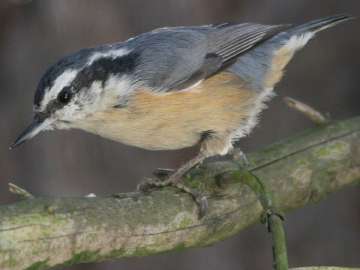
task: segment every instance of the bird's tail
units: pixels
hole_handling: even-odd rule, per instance
[[[289,29],[287,32],[290,34],[300,34],[311,33],[316,34],[316,33],[326,29],[334,26],[343,22],[355,19],[353,16],[345,14],[337,14],[339,15],[335,15],[318,19],[314,20],[311,21]]]
[[[314,20],[298,26],[292,27],[282,33],[278,34],[277,36],[273,37],[273,52],[271,58],[271,63],[264,81],[263,81],[265,88],[270,88],[274,87],[277,82],[281,79],[285,67],[293,57],[296,51],[300,50],[302,48],[314,37],[316,33],[341,23],[355,18],[348,15],[335,15],[324,18]]]
[[[290,26],[285,30],[277,34],[254,49],[239,57],[238,61],[231,67],[231,71],[238,75],[249,83],[254,89],[258,89],[260,93],[265,89],[272,89],[281,78],[285,67],[293,57],[296,51],[301,49],[314,37],[316,33],[336,25],[340,23],[354,19],[354,17],[347,15],[336,15],[314,20],[297,26]]]

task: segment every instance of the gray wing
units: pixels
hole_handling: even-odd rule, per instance
[[[146,86],[158,91],[168,91],[184,89],[225,69],[234,64],[239,56],[255,46],[287,28],[289,26],[279,25],[265,25],[248,23],[233,25],[227,24],[193,27],[184,27],[166,28],[158,29],[148,33],[143,34],[129,41],[129,45],[141,55],[138,65],[136,79]]]

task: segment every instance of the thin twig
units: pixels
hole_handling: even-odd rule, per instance
[[[13,183],[10,182],[8,185],[9,187],[9,191],[14,194],[19,196],[25,199],[32,199],[36,198],[29,192],[22,188],[18,186]]]
[[[287,270],[288,268],[288,258],[287,253],[286,236],[284,227],[283,220],[279,215],[273,213],[269,215],[269,227],[271,231],[272,237],[273,249],[273,253],[274,269],[279,270]]]
[[[273,196],[272,192],[270,192],[256,175],[250,172],[249,173],[252,177],[244,177],[244,183],[250,187],[257,195],[260,202],[264,210],[264,215],[262,219],[263,223],[266,223],[268,230],[272,236],[273,266],[274,270],[288,270],[288,261],[286,239],[285,230],[283,224],[283,215],[278,213],[274,208],[273,203]]]
[[[312,107],[304,103],[293,98],[287,97],[286,96],[283,100],[289,107],[303,114],[304,115],[316,124],[319,125],[324,125],[329,123],[330,119]]]
[[[291,268],[291,270],[360,270],[360,268],[350,268],[346,267],[332,266],[306,266],[308,267]]]

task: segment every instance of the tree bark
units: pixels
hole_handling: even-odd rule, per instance
[[[343,267],[327,266],[312,266],[308,267],[293,268],[290,270],[360,270],[360,268],[351,268]]]
[[[330,193],[350,184],[360,183],[360,116],[352,119],[338,122],[306,131],[299,135],[275,144],[261,151],[248,155],[251,165],[246,172],[234,160],[211,162],[193,170],[185,180],[187,185],[199,189],[209,197],[209,213],[202,219],[198,219],[197,207],[189,196],[170,187],[143,195],[136,192],[107,197],[79,198],[50,198],[42,197],[25,199],[14,204],[0,206],[0,269],[8,270],[27,269],[48,269],[56,265],[66,266],[86,262],[96,262],[124,257],[143,256],[174,250],[179,250],[210,245],[229,237],[259,221],[263,210],[254,192],[244,184],[244,180],[255,174],[263,181],[267,189],[274,195],[273,204],[282,211],[288,211],[320,200]]]

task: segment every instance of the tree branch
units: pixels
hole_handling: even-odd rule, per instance
[[[290,270],[360,270],[360,268],[352,268],[342,267],[326,266],[312,266],[308,267],[293,268]]]
[[[252,177],[251,172],[262,179],[267,189],[274,195],[273,205],[282,211],[288,211],[322,199],[326,195],[352,183],[358,183],[360,178],[360,117],[307,131],[295,137],[273,145],[261,151],[249,155],[251,173],[243,170],[234,161],[213,162],[192,171],[185,181],[188,185],[199,188],[209,196],[209,213],[200,221],[197,216],[197,207],[189,196],[172,188],[168,188],[145,195],[134,193],[120,194],[116,197],[50,198],[27,199],[13,204],[0,206],[0,269],[8,270],[25,269],[47,269],[56,265],[69,265],[85,262],[93,262],[124,257],[143,256],[173,250],[178,250],[209,245],[229,237],[258,221],[263,210],[254,192],[243,184],[243,180]]]

